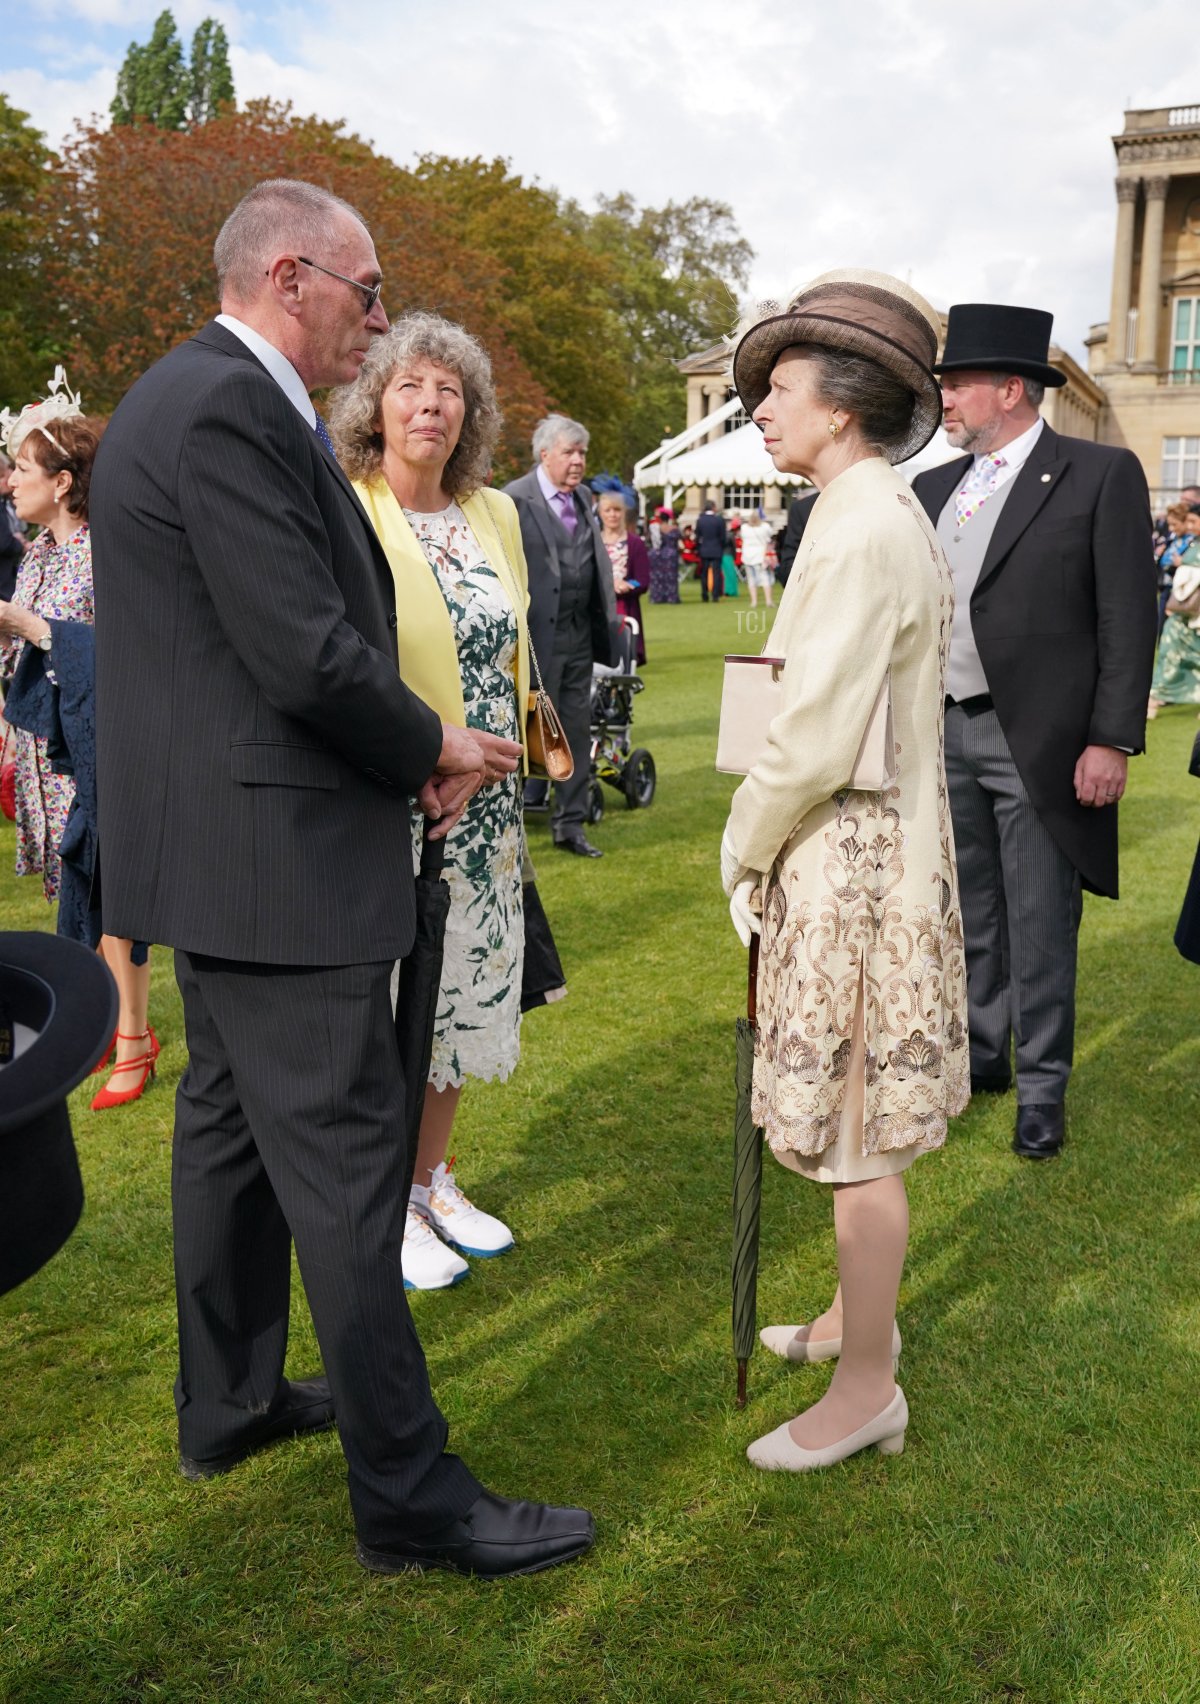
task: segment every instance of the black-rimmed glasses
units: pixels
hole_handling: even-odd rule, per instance
[[[372,285],[366,285],[360,281],[334,271],[305,257],[297,255],[297,259],[300,263],[322,272],[350,285],[361,293],[364,305],[364,313],[368,316],[380,299],[382,287],[382,281]]]

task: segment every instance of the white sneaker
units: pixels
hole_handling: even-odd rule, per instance
[[[405,1290],[433,1290],[453,1286],[469,1276],[468,1264],[439,1240],[423,1217],[410,1204],[407,1213],[402,1252],[402,1271]]]
[[[477,1209],[461,1190],[452,1172],[453,1157],[449,1163],[440,1164],[434,1171],[428,1192],[415,1186],[412,1192],[410,1210],[422,1215],[441,1237],[465,1254],[480,1257],[490,1257],[503,1253],[513,1246],[514,1240],[511,1231],[502,1221]]]

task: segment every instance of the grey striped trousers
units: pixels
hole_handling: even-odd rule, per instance
[[[1007,1077],[1014,1040],[1019,1103],[1058,1103],[1064,1099],[1073,1056],[1078,927],[1083,909],[1079,874],[1040,820],[1025,789],[994,709],[971,715],[956,705],[946,707],[945,756],[961,894],[968,977],[968,1011],[972,1076]]]

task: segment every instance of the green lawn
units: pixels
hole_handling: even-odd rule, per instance
[[[493,1587],[444,1576],[375,1578],[357,1568],[336,1436],[277,1449],[211,1485],[188,1485],[174,1472],[174,1335],[168,1195],[173,1088],[185,1061],[180,1008],[166,952],[155,954],[153,1017],[163,1043],[159,1082],[135,1109],[91,1115],[88,1084],[72,1100],[88,1202],[79,1231],[46,1271],[0,1303],[0,1697],[22,1704],[123,1700],[430,1701],[445,1704],[745,1701],[749,1704],[883,1704],[1022,1699],[1034,1704],[1167,1704],[1200,1698],[1200,1260],[1198,971],[1176,955],[1171,937],[1200,822],[1200,787],[1185,772],[1196,719],[1189,709],[1163,712],[1123,808],[1124,900],[1086,904],[1069,1148],[1039,1169],[1009,1153],[1013,1101],[982,1100],[954,1125],[947,1149],[910,1172],[913,1236],[901,1308],[911,1426],[902,1458],[866,1455],[820,1476],[758,1475],[743,1460],[744,1444],[817,1396],[828,1374],[755,1355],[748,1411],[734,1411],[727,1291],[732,1025],[744,997],[744,964],[719,891],[716,848],[731,783],[712,771],[722,652],[760,644],[737,629],[746,603],[650,610],[650,663],[636,731],[657,759],[661,791],[650,811],[630,813],[615,795],[597,831],[602,863],[551,851],[545,818],[532,822],[532,850],[570,979],[570,999],[527,1020],[523,1066],[508,1085],[468,1089],[455,1144],[466,1189],[514,1225],[519,1246],[451,1292],[415,1296],[414,1309],[455,1446],[496,1490],[585,1503],[595,1511],[600,1541],[582,1564]],[[830,1296],[833,1254],[829,1195],[767,1164],[759,1311],[764,1323],[811,1316]],[[12,878],[12,828],[0,832],[0,927],[47,927],[37,882]],[[290,1367],[303,1375],[318,1359],[298,1285]]]

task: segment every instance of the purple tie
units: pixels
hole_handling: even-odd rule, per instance
[[[569,536],[573,536],[576,527],[577,517],[572,492],[556,491],[555,500],[558,505],[560,519]]]

